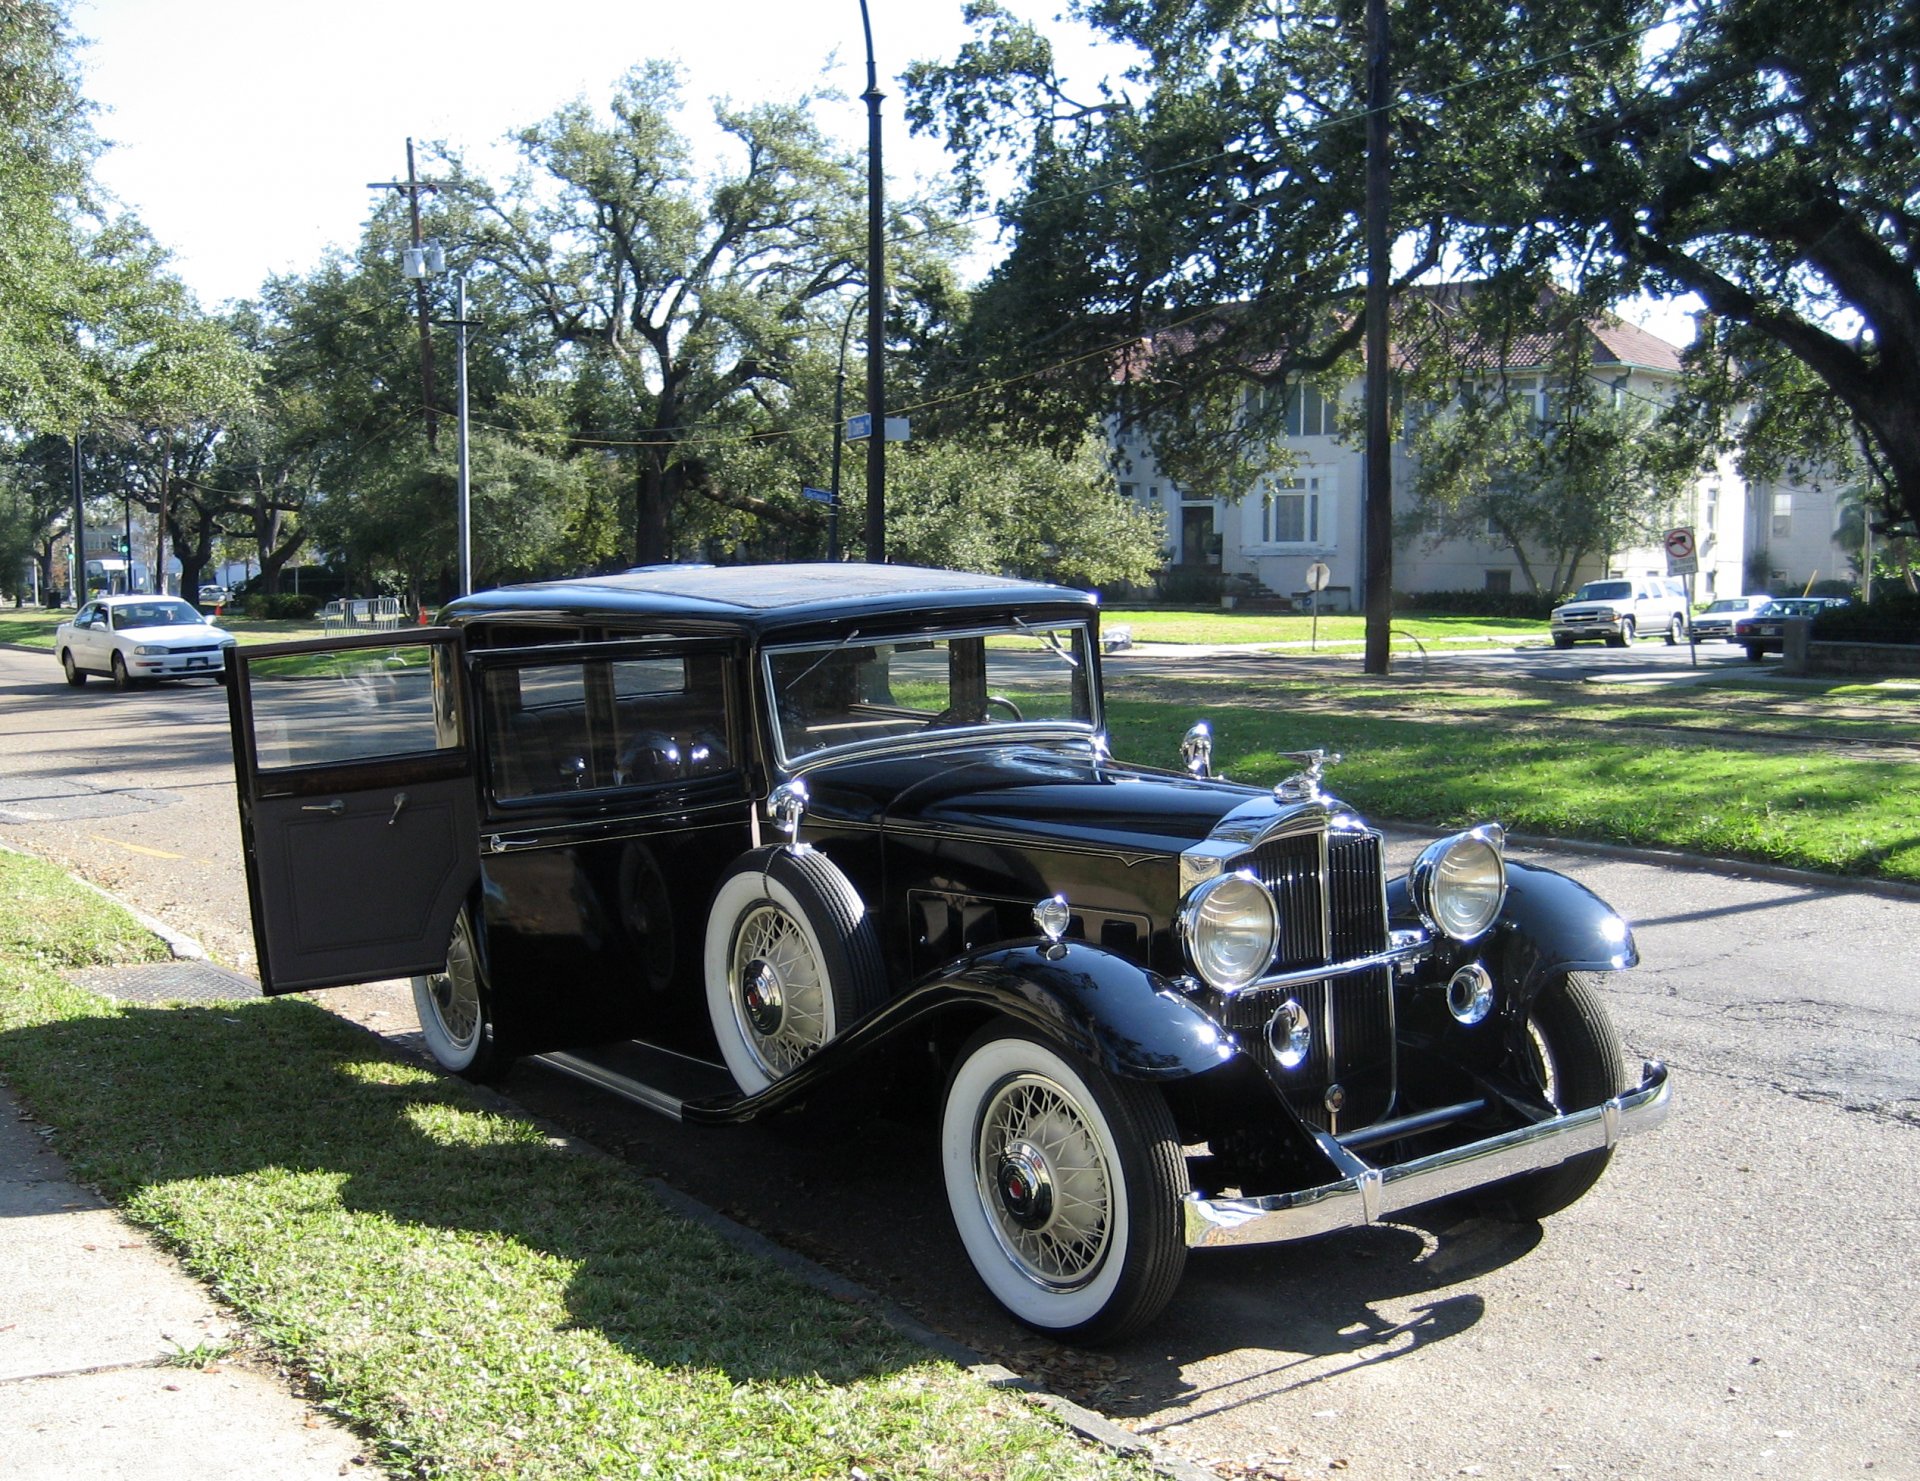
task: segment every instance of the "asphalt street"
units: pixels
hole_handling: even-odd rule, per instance
[[[839,1106],[726,1132],[682,1129],[533,1065],[515,1069],[504,1090],[755,1227],[906,1305],[923,1319],[1227,1476],[1741,1477],[1920,1476],[1920,1278],[1914,1172],[1920,1132],[1920,901],[1626,858],[1518,851],[1586,881],[1635,923],[1644,965],[1607,981],[1608,1000],[1631,1053],[1664,1058],[1676,1073],[1675,1114],[1662,1131],[1624,1143],[1598,1190],[1544,1226],[1503,1222],[1463,1206],[1302,1246],[1196,1254],[1172,1312],[1143,1339],[1100,1355],[1078,1353],[1035,1339],[1002,1319],[966,1272],[945,1216],[926,1119]],[[252,964],[222,690],[207,684],[125,694],[64,687],[51,655],[0,651],[0,840],[58,861],[207,944],[229,966]],[[1687,662],[1687,652],[1646,643],[1628,653],[1538,650],[1503,661],[1571,673],[1614,662],[1645,668]],[[401,986],[323,994],[337,1008],[405,1040],[413,1017]],[[1112,664],[1108,687],[1120,693],[1133,659]],[[1433,662],[1500,663],[1480,652]]]

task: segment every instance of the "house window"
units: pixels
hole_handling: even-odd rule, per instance
[[[1129,482],[1122,482],[1119,486],[1120,497],[1130,502],[1135,499],[1137,492],[1137,486]]]
[[[1331,478],[1321,474],[1309,474],[1285,479],[1264,493],[1260,501],[1260,544],[1318,545],[1322,542],[1322,529],[1330,528]]]
[[[1792,512],[1792,497],[1790,492],[1776,492],[1772,497],[1771,534],[1774,539],[1785,538],[1791,534]]]
[[[1289,437],[1334,435],[1337,431],[1337,404],[1323,396],[1319,389],[1311,384],[1297,383],[1290,387],[1286,407],[1286,432]]]
[[[1497,594],[1510,594],[1512,590],[1512,571],[1505,569],[1484,571],[1484,588],[1487,592]]]

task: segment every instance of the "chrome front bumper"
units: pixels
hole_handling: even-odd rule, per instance
[[[1190,1248],[1286,1242],[1377,1222],[1399,1212],[1524,1173],[1547,1169],[1585,1153],[1610,1148],[1623,1136],[1653,1129],[1666,1120],[1671,1096],[1666,1066],[1648,1060],[1639,1087],[1598,1106],[1397,1165],[1376,1167],[1331,1136],[1320,1136],[1321,1148],[1345,1175],[1336,1181],[1296,1192],[1235,1199],[1206,1199],[1193,1194],[1184,1202],[1186,1241]]]

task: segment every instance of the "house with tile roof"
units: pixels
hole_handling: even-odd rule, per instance
[[[1342,434],[1357,424],[1365,390],[1358,377],[1332,397],[1306,381],[1287,387],[1283,445],[1292,465],[1261,478],[1237,500],[1195,495],[1161,474],[1146,435],[1117,421],[1110,425],[1122,495],[1163,515],[1169,549],[1169,574],[1210,572],[1272,594],[1304,601],[1309,566],[1325,563],[1332,576],[1321,610],[1359,610],[1364,604],[1364,465],[1359,441]],[[1745,482],[1727,454],[1715,467],[1697,477],[1670,521],[1693,528],[1699,563],[1694,585],[1695,601],[1766,588],[1790,590],[1817,576],[1844,575],[1844,562],[1830,542],[1840,514],[1836,491],[1814,484]],[[1527,573],[1503,537],[1489,528],[1483,536],[1431,542],[1416,536],[1395,545],[1393,581],[1397,591],[1528,591]],[[1671,398],[1680,378],[1682,350],[1659,336],[1615,317],[1588,319],[1589,375],[1610,395],[1659,406]],[[1556,393],[1556,339],[1545,331],[1513,337],[1496,351],[1468,351],[1461,362],[1502,377],[1510,396],[1535,399],[1544,418]],[[1606,576],[1667,574],[1667,557],[1660,544],[1593,555],[1573,576],[1573,583]],[[1396,518],[1410,509],[1414,469],[1403,417],[1395,419],[1391,457]],[[1411,351],[1396,342],[1395,361],[1404,366]],[[1442,288],[1428,298],[1462,291]]]

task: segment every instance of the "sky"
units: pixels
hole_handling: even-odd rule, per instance
[[[862,152],[866,143],[865,54],[859,0],[551,0],[546,4],[437,0],[75,0],[85,91],[102,110],[96,125],[112,145],[97,176],[175,255],[174,268],[208,308],[255,295],[269,274],[307,272],[330,246],[351,249],[379,196],[366,182],[405,177],[405,142],[443,139],[498,178],[515,158],[500,141],[579,96],[604,104],[621,74],[646,59],[680,62],[688,106],[685,125],[699,147],[714,96],[741,102],[790,98],[825,86],[846,97],[817,111],[824,128]],[[944,169],[938,144],[908,136],[898,75],[914,60],[952,56],[967,36],[960,0],[870,0],[883,106],[883,149],[892,191]],[[1116,63],[1079,48],[1061,53],[1071,75],[1084,76]],[[1051,5],[1015,2],[1010,9],[1051,24]]]
[[[308,272],[334,247],[351,251],[381,193],[366,182],[404,178],[406,140],[446,140],[475,167],[502,179],[514,164],[505,137],[580,96],[604,104],[617,78],[644,59],[669,59],[682,64],[689,133],[704,159],[716,159],[706,99],[788,99],[826,86],[845,98],[815,111],[823,127],[857,151],[866,147],[865,56],[859,0],[553,0],[543,5],[480,0],[74,0],[85,91],[101,109],[97,129],[111,143],[96,176],[174,255],[173,268],[209,309],[256,295],[269,275]],[[912,60],[951,58],[967,36],[960,0],[869,0],[883,103],[884,153],[892,193],[946,168],[939,143],[907,134],[898,76]],[[1078,92],[1125,64],[1126,53],[1094,45],[1054,17],[1064,0],[1004,0],[1008,9],[1040,24],[1055,40],[1060,66]],[[1656,307],[1628,314],[1677,344],[1692,337],[1684,312]]]

